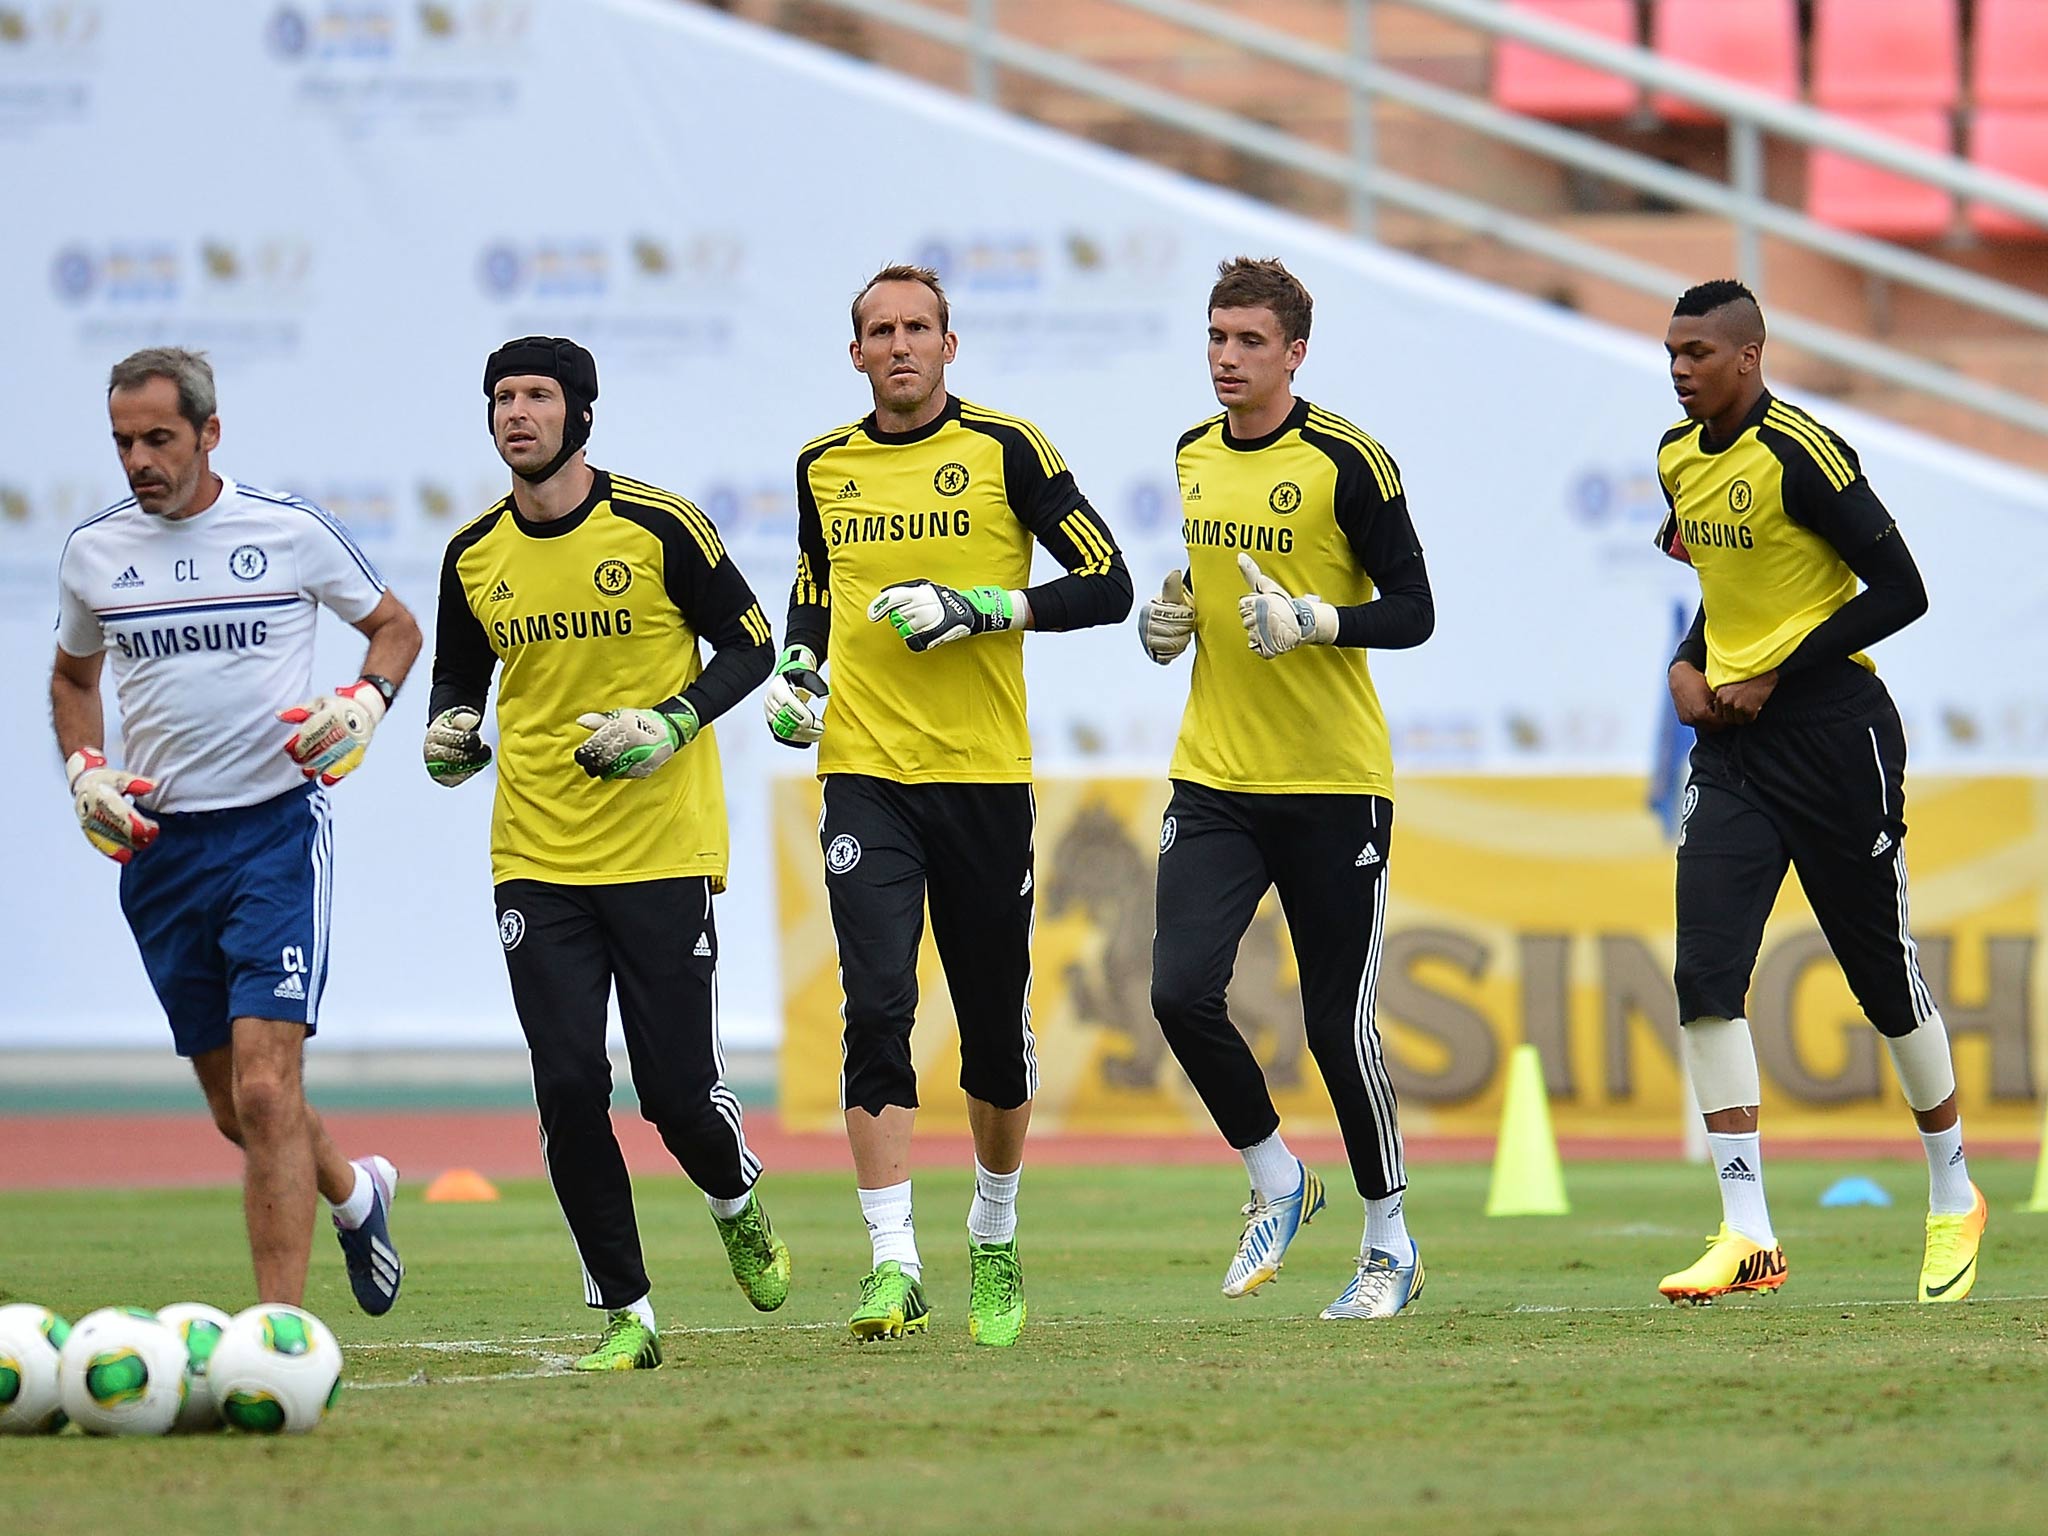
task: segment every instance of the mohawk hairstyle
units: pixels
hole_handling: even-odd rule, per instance
[[[1673,310],[1673,317],[1702,317],[1737,302],[1746,301],[1757,310],[1759,326],[1763,325],[1761,307],[1754,294],[1747,285],[1736,279],[1722,278],[1697,284],[1680,295]]]

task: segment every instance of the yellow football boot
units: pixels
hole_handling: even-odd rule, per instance
[[[1981,1191],[1972,1183],[1974,1201],[1970,1211],[1959,1214],[1929,1214],[1927,1218],[1924,1256],[1918,1289],[1918,1300],[1923,1303],[1959,1302],[1970,1294],[1977,1276],[1980,1241],[1988,1220],[1988,1205]]]
[[[1789,1269],[1782,1247],[1765,1248],[1723,1225],[1709,1239],[1704,1256],[1687,1268],[1665,1277],[1659,1284],[1660,1293],[1675,1303],[1708,1304],[1718,1297],[1736,1291],[1774,1291],[1784,1283]]]

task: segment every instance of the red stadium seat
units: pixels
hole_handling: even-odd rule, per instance
[[[1900,240],[1930,239],[1943,233],[1952,221],[1952,196],[1947,190],[1900,176],[1849,156],[1817,148],[1808,160],[1807,213],[1822,223],[1871,235]],[[1840,114],[1848,122],[1929,149],[1947,153],[1951,147],[1951,124],[1946,111],[1931,109]]]
[[[1652,46],[1657,53],[1676,62],[1689,64],[1788,100],[1799,95],[1799,42],[1795,0],[1657,0],[1652,27]],[[1709,122],[1721,120],[1718,113],[1694,102],[1660,94],[1654,103],[1659,114],[1673,122]]]
[[[1960,22],[1956,0],[1815,0],[1813,19],[1812,97],[1817,105],[1844,110],[1955,106],[1959,98]]]
[[[1969,158],[1974,164],[2038,184],[2048,192],[2048,111],[1992,110],[1980,109],[1973,118]],[[1973,203],[1969,209],[1969,223],[1980,235],[2048,241],[2048,230],[2003,210]]]
[[[1977,0],[1973,32],[1972,58],[1974,99],[1978,108],[2048,107],[2048,7],[2037,0]]]
[[[1494,55],[1493,100],[1507,110],[1552,120],[1581,121],[1622,118],[1634,111],[1640,96],[1635,83],[1524,44],[1502,40]],[[1574,26],[1614,41],[1633,45],[1637,40],[1634,0],[1510,0],[1510,7]]]

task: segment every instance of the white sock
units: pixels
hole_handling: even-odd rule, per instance
[[[651,1332],[658,1332],[655,1313],[651,1305],[651,1292],[624,1307],[610,1310],[631,1312]]]
[[[330,1205],[336,1224],[346,1230],[357,1230],[374,1208],[375,1186],[367,1171],[360,1164],[350,1163],[356,1179],[350,1194],[343,1202]]]
[[[1285,1144],[1278,1129],[1268,1137],[1241,1151],[1255,1196],[1263,1202],[1289,1197],[1301,1189],[1302,1182],[1301,1165]]]
[[[913,1278],[921,1278],[921,1267],[914,1234],[911,1180],[883,1188],[858,1190],[861,1207],[871,1238],[874,1266],[893,1259]]]
[[[1404,1191],[1381,1198],[1367,1198],[1364,1247],[1367,1252],[1378,1250],[1389,1254],[1401,1265],[1413,1264],[1414,1246],[1405,1226]]]
[[[1941,1132],[1920,1132],[1928,1161],[1930,1181],[1929,1211],[1935,1214],[1966,1214],[1974,1205],[1974,1195],[1963,1150],[1961,1125],[1959,1117],[1954,1125]]]
[[[1759,1133],[1725,1134],[1708,1131],[1706,1140],[1718,1175],[1723,1206],[1726,1227],[1767,1249],[1777,1246],[1764,1197]]]
[[[719,1220],[730,1221],[739,1216],[746,1208],[752,1198],[752,1187],[733,1198],[727,1199],[706,1194],[706,1199],[712,1214]]]
[[[968,1231],[975,1244],[1008,1243],[1014,1238],[1016,1223],[1016,1199],[1021,1167],[1006,1174],[993,1173],[981,1165],[977,1157],[975,1193],[968,1218]]]

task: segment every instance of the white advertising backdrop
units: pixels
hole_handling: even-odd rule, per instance
[[[1204,295],[1219,257],[1281,254],[1320,301],[1302,391],[1369,428],[1399,459],[1439,596],[1436,638],[1376,665],[1403,766],[1529,772],[1647,770],[1660,720],[1662,662],[1687,573],[1654,555],[1656,435],[1675,417],[1656,336],[1626,337],[692,7],[627,0],[450,0],[442,5],[87,0],[30,8],[0,44],[0,284],[13,351],[0,376],[0,775],[9,875],[0,885],[0,1046],[158,1044],[165,1032],[116,910],[113,870],[77,836],[43,722],[56,556],[69,527],[122,492],[101,406],[107,366],[136,347],[170,342],[208,349],[220,377],[224,471],[315,498],[345,519],[431,629],[437,554],[451,531],[504,487],[483,423],[480,364],[498,342],[531,331],[576,336],[600,363],[593,460],[689,494],[713,515],[772,616],[780,618],[793,558],[792,455],[804,440],[868,408],[846,356],[848,295],[875,265],[905,257],[939,266],[955,302],[958,392],[1039,422],[1118,534],[1141,591],[1177,560],[1173,439],[1213,408],[1203,367]],[[440,791],[416,767],[426,659],[360,772],[337,790],[340,870],[326,1044],[376,1048],[517,1043],[487,893],[488,782]],[[1926,569],[1934,612],[1880,652],[1924,768],[2037,767],[2048,760],[2048,688],[2022,659],[2048,619],[2048,491],[2034,478],[1814,401],[1855,444]],[[1035,638],[1027,652],[1041,770],[1163,772],[1187,683],[1144,662],[1129,632]],[[734,821],[732,889],[720,908],[727,1042],[765,1046],[780,1035],[766,784],[797,761],[766,738],[751,700],[720,731]],[[325,663],[336,682],[354,675],[357,640],[334,624]]]

